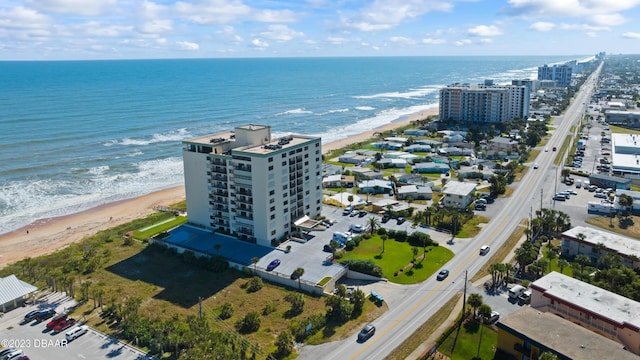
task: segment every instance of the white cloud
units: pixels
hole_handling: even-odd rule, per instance
[[[57,13],[78,15],[85,16],[91,16],[100,15],[113,10],[117,8],[118,4],[117,0],[29,0],[28,3],[36,8],[47,11]]]
[[[53,23],[51,18],[32,9],[31,9],[20,6],[7,11],[0,9],[0,27],[14,29],[27,29],[44,28]]]
[[[511,7],[510,12],[520,15],[531,16],[551,16],[555,17],[576,16],[581,16],[599,14],[605,14],[628,10],[640,5],[640,0],[566,0],[509,0],[508,2]]]
[[[277,10],[263,9],[265,10],[260,10],[255,13],[254,17],[257,21],[271,23],[296,22],[298,21],[297,16],[295,13],[289,10]]]
[[[345,38],[341,37],[328,37],[326,40],[330,43],[335,45],[339,45],[347,43],[349,40]]]
[[[256,38],[251,41],[251,44],[255,47],[260,49],[264,49],[270,46],[269,45],[266,41],[265,41]]]
[[[640,39],[640,33],[636,32],[626,32],[622,34],[622,37],[632,39]]]
[[[486,25],[479,25],[468,29],[468,33],[471,35],[476,36],[486,37],[502,35],[503,34],[501,30],[495,26],[493,25],[488,26]]]
[[[406,37],[398,36],[394,36],[390,38],[389,41],[396,43],[398,43],[408,45],[412,45],[416,44],[416,41],[412,39]]]
[[[133,26],[106,25],[96,21],[91,21],[86,23],[73,26],[73,28],[82,32],[87,35],[101,37],[119,37],[124,34],[128,34],[132,32]]]
[[[459,40],[453,43],[457,46],[463,46],[472,44],[472,41],[468,39],[462,39],[464,40]]]
[[[283,42],[289,41],[295,38],[304,36],[303,32],[298,32],[291,29],[285,25],[269,25],[268,30],[259,34],[261,37],[272,40]]]
[[[183,41],[180,41],[176,42],[176,44],[180,49],[184,50],[188,50],[192,51],[200,49],[199,48],[199,44],[191,42]]]
[[[244,39],[239,35],[235,33],[235,31],[234,27],[228,25],[226,26],[225,26],[220,30],[215,33],[215,34],[225,42],[236,43],[240,43],[244,41]]]
[[[341,21],[344,27],[359,29],[361,31],[374,31],[390,29],[399,25],[407,21],[415,19],[431,11],[450,11],[453,7],[452,3],[440,1],[404,0],[375,0],[369,6],[360,10],[359,13],[341,17]]]
[[[619,14],[598,14],[589,17],[591,23],[595,25],[607,26],[615,26],[623,24],[627,22],[626,18]]]
[[[171,32],[173,29],[173,24],[172,20],[166,19],[158,19],[145,22],[141,25],[139,29],[142,33],[149,34],[159,34]]]
[[[193,3],[181,1],[175,3],[175,10],[186,19],[197,24],[205,25],[206,24],[222,24],[229,23],[239,18],[247,15],[251,12],[251,8],[236,0],[201,0]]]
[[[489,43],[493,43],[493,39],[489,38],[483,38],[479,40],[481,41],[479,42],[487,44]]]
[[[420,41],[424,44],[436,44],[434,45],[441,44],[445,44],[447,41],[444,39],[429,38],[425,38]]]
[[[555,27],[555,24],[548,22],[544,22],[540,21],[542,22],[536,22],[530,25],[530,29],[541,32],[547,32],[551,30]]]
[[[587,24],[562,24],[558,27],[563,30],[567,30],[588,31],[599,31],[610,30],[610,28],[602,26],[594,26]]]

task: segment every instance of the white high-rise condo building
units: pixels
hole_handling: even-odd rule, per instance
[[[503,123],[517,118],[526,119],[529,113],[530,91],[528,87],[523,85],[493,85],[471,84],[454,84],[440,89],[440,95],[439,108],[441,121],[448,121],[482,123]]]
[[[537,80],[553,80],[557,82],[559,86],[564,87],[570,86],[572,77],[572,67],[568,65],[557,65],[557,64],[550,67],[546,65],[538,67],[538,71]]]
[[[321,138],[295,135],[272,139],[270,127],[261,125],[236,126],[235,130],[205,136],[183,141],[183,155],[187,211],[190,224],[235,236],[239,239],[265,246],[271,246],[274,242],[292,234],[294,222],[306,215],[312,218],[321,215],[322,187],[321,167],[322,163]]]

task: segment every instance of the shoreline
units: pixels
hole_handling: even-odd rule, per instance
[[[0,268],[28,257],[35,257],[52,253],[82,239],[93,235],[102,230],[114,227],[151,214],[156,206],[168,206],[186,199],[184,184],[166,189],[157,191],[138,197],[108,203],[75,213],[62,216],[40,219],[20,228],[0,235]],[[409,125],[411,122],[439,114],[438,109],[434,108],[405,116],[388,124],[334,141],[322,145],[322,153],[324,154],[351,144],[361,142],[374,137],[374,133],[391,130]]]

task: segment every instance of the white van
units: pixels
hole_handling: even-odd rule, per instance
[[[69,342],[79,337],[87,332],[88,332],[88,326],[84,325],[80,325],[72,329],[65,333],[66,340]]]
[[[338,232],[334,232],[332,240],[333,240],[343,245],[347,243],[346,242],[352,239],[352,237],[350,234],[346,233]]]
[[[509,289],[508,295],[509,293],[509,298],[515,300],[526,291],[526,288],[520,285],[516,285]]]

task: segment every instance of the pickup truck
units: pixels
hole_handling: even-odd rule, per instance
[[[60,332],[72,326],[77,322],[75,319],[71,318],[67,318],[62,321],[57,325],[54,327],[54,331],[56,332]]]

